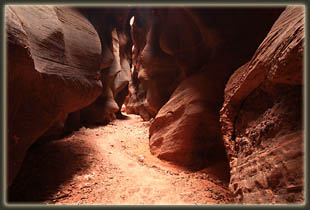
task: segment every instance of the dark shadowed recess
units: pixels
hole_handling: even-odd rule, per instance
[[[92,149],[87,147],[87,145],[83,145],[83,151],[77,139],[73,141],[55,141],[35,147],[31,147],[28,151],[20,171],[12,185],[9,189],[8,198],[8,202],[39,202],[51,200],[54,200],[57,195],[58,189],[59,186],[71,180],[74,176],[86,170],[91,166],[87,164],[86,160],[88,155],[89,154],[84,152]]]

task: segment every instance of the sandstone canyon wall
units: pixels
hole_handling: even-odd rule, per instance
[[[112,52],[118,52],[127,42],[126,34],[122,34],[121,26],[119,33],[114,33],[114,46],[112,42],[112,30],[117,27],[117,21],[115,17],[119,17],[116,12],[111,9],[110,13],[101,10],[97,13],[92,13],[96,19],[104,20],[110,24],[96,24],[84,9],[77,8],[50,6],[6,6],[5,14],[7,38],[7,55],[8,95],[8,180],[7,185],[11,184],[21,165],[27,150],[40,136],[59,136],[65,130],[77,129],[80,125],[80,110],[98,100],[103,94],[106,100],[98,110],[107,115],[119,110],[118,105],[114,100],[128,83],[129,65],[129,55],[125,52],[117,54]],[[118,65],[112,77],[106,77],[109,68]],[[107,105],[107,101],[113,101],[117,108],[113,109]],[[124,99],[119,99],[120,106],[123,103]],[[119,13],[126,14],[122,9]],[[122,75],[117,77],[116,72]],[[122,35],[121,39],[115,38]]]
[[[304,9],[301,5],[296,7],[289,7],[285,10],[274,24],[267,36],[258,48],[251,60],[236,71],[229,80],[225,89],[225,100],[221,112],[221,119],[223,138],[229,158],[231,170],[230,187],[239,201],[246,203],[266,203],[299,202],[303,201],[303,150],[303,98],[303,79],[304,27]]]
[[[133,47],[133,77],[130,91],[132,96],[128,98],[129,104],[129,112],[139,113],[137,106],[143,106],[150,116],[154,117],[159,110],[169,99],[171,95],[181,81],[200,71],[213,71],[219,81],[218,87],[224,89],[225,84],[232,72],[251,57],[262,40],[263,40],[271,26],[284,8],[225,8],[207,7],[205,8],[147,8],[139,9],[135,14],[135,20],[132,26]]]
[[[107,54],[111,57],[109,59],[105,59],[105,63],[100,64],[102,73],[100,79],[104,87],[102,93],[93,104],[86,107],[81,110],[81,119],[84,123],[91,124],[106,123],[116,118],[115,113],[120,114],[120,110],[123,103],[128,92],[128,84],[130,80],[131,46],[129,23],[128,14],[130,9],[122,9],[116,8],[104,9],[100,8],[98,9],[95,8],[91,9],[87,9],[83,10],[87,15],[98,32],[99,36],[102,41],[103,55]]]
[[[236,202],[251,203],[286,203],[303,201],[303,134],[302,119],[303,95],[304,7],[289,7],[285,9],[281,8],[257,9],[233,9],[229,8],[205,9],[157,9],[146,11],[144,41],[140,41],[144,47],[139,46],[139,42],[134,42],[137,63],[134,70],[136,92],[135,101],[140,101],[139,106],[150,106],[154,117],[150,128],[149,139],[151,153],[160,158],[182,165],[190,166],[218,164],[227,157],[230,169],[230,186]]]
[[[283,203],[303,201],[303,129],[302,121],[303,99],[304,21],[304,6],[246,8],[207,7],[201,8],[76,8],[50,6],[6,6],[8,94],[8,186],[12,182],[18,171],[28,148],[41,137],[55,137],[78,128],[82,125],[106,123],[122,115],[120,111],[123,104],[127,113],[139,114],[144,120],[151,120],[149,135],[150,152],[159,158],[197,170],[209,166],[220,165],[228,177],[229,187],[238,203]],[[132,24],[128,22],[133,15]]]
[[[158,157],[187,166],[193,165],[199,156],[202,162],[209,158],[209,164],[215,164],[214,156],[211,151],[215,153],[219,152],[225,158],[223,147],[219,118],[219,112],[223,102],[224,90],[227,80],[234,71],[245,62],[249,60],[270,29],[273,23],[283,10],[282,8],[200,8],[174,9],[170,8],[151,11],[150,16],[147,20],[148,25],[147,29],[146,44],[140,55],[140,67],[138,77],[146,91],[146,100],[157,113],[150,129],[150,151]]]

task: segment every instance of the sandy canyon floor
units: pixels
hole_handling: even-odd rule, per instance
[[[148,129],[151,122],[146,122],[136,115],[126,115],[125,119],[118,119],[104,126],[96,126],[88,128],[83,127],[79,130],[62,139],[38,145],[30,149],[19,174],[11,188],[9,194],[10,203],[22,202],[27,203],[79,205],[79,204],[116,205],[151,205],[155,204],[180,205],[226,204],[230,202],[227,181],[228,177],[222,171],[224,166],[219,162],[202,170],[194,171],[174,165],[168,162],[162,161],[151,155],[148,142]]]

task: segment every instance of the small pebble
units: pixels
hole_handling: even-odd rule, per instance
[[[142,155],[138,155],[138,159],[140,162],[144,162],[144,156]]]

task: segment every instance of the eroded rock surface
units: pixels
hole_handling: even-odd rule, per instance
[[[138,10],[142,15],[135,16],[135,21],[132,28],[133,32],[139,33],[139,37],[133,33],[133,63],[135,67],[133,71],[139,82],[133,82],[136,91],[131,93],[133,101],[139,101],[136,106],[144,106],[146,111],[152,110],[155,115],[165,103],[167,103],[171,95],[181,82],[192,75],[203,70],[218,72],[221,71],[221,75],[217,75],[218,82],[222,84],[221,89],[224,90],[225,85],[229,77],[233,72],[237,68],[250,59],[253,54],[270,29],[275,20],[283,10],[283,8],[206,8],[151,8]],[[131,102],[130,97],[127,101]],[[128,103],[133,107],[132,103]]]
[[[103,85],[103,90],[100,96],[96,100],[95,102],[81,110],[81,119],[84,123],[89,124],[106,123],[116,118],[115,114],[117,111],[120,117],[120,110],[125,100],[125,98],[128,92],[128,86],[130,79],[130,59],[131,53],[128,49],[129,37],[126,33],[126,28],[123,24],[129,22],[127,15],[128,11],[124,9],[123,13],[116,13],[120,10],[111,10],[116,12],[109,18],[115,22],[115,25],[108,25],[112,23],[107,23],[105,25],[97,20],[96,22],[93,21],[99,31],[109,31],[110,33],[108,37],[103,37],[101,36],[101,40],[108,39],[112,39],[104,41],[108,43],[111,42],[111,53],[107,53],[112,61],[109,66],[105,63],[101,64],[101,72],[100,79]],[[100,18],[99,14],[92,18]],[[109,48],[105,47],[105,51],[109,52]],[[101,28],[106,26],[106,30]],[[103,62],[107,62],[105,58]]]
[[[131,9],[93,8],[75,8],[51,6],[7,6],[6,17],[8,44],[8,140],[9,158],[8,185],[12,182],[18,171],[28,148],[41,136],[58,136],[65,132],[78,129],[83,124],[103,123],[122,116],[120,111],[124,102],[126,112],[138,114],[145,120],[153,119],[149,131],[150,152],[159,158],[196,169],[207,167],[215,168],[228,183],[237,203],[294,203],[303,201],[303,142],[302,109],[304,33],[304,7],[295,7],[279,8],[138,8]],[[131,15],[135,16],[130,27],[129,22]]]
[[[250,61],[238,69],[230,78],[225,88],[225,100],[221,112],[221,118],[223,138],[230,163],[231,171],[230,187],[238,201],[246,203],[276,203],[303,202],[303,137],[302,118],[303,102],[302,98],[303,80],[304,24],[304,6],[287,7],[274,24],[271,30]]]
[[[159,31],[152,36],[158,36],[160,41],[151,40],[150,35],[146,46],[142,53],[142,63],[145,67],[144,71],[147,82],[148,91],[153,91],[162,99],[167,102],[159,111],[150,129],[150,146],[152,153],[161,158],[185,165],[191,165],[194,161],[214,163],[218,159],[224,160],[225,153],[222,148],[219,114],[223,102],[224,88],[229,77],[235,70],[251,57],[270,29],[272,25],[282,10],[278,8],[266,10],[260,9],[206,8],[208,9],[191,9],[179,10],[175,9],[160,11],[153,27]],[[171,81],[178,83],[178,75],[182,77],[181,82],[171,96],[164,97],[157,89],[149,86],[152,82],[167,92],[165,88],[174,86],[173,82],[162,83],[162,77],[171,77]],[[181,30],[182,26],[190,23],[192,29],[183,34],[179,40],[170,35],[168,26],[175,27],[172,31],[176,36]],[[175,25],[173,23],[173,18],[188,20]],[[155,61],[147,57],[147,53],[158,56]],[[265,24],[260,23],[261,13],[264,13]],[[229,20],[230,26],[226,22],[233,13],[234,21]],[[151,97],[146,99],[153,106],[152,100],[157,97]],[[168,68],[167,63],[171,65],[176,61],[174,68]],[[260,32],[253,35],[254,26]],[[156,21],[160,21],[165,26],[156,25]],[[248,46],[244,49],[240,50],[238,46]],[[227,31],[231,32],[230,36],[226,35]],[[164,26],[164,31],[158,30]],[[176,74],[170,74],[173,69]],[[169,20],[162,18],[169,16]],[[204,40],[207,35],[208,39]]]
[[[128,94],[125,101],[125,109],[126,113],[131,114],[136,114],[140,115],[143,120],[149,120],[156,115],[157,111],[151,107],[146,99],[146,91],[145,80],[141,76],[143,71],[141,61],[141,53],[145,46],[148,27],[146,17],[148,10],[136,9],[132,11],[133,17],[130,23],[131,28],[130,33],[131,31],[132,47],[132,57],[131,78],[129,82],[128,90]]]
[[[8,136],[8,150],[9,157],[8,184],[11,183],[19,169],[25,154],[29,146],[51,126],[66,113],[72,112],[91,103],[100,93],[103,85],[94,77],[99,70],[101,49],[98,35],[93,26],[77,11],[71,8],[48,6],[6,6],[6,18],[8,45],[8,100],[9,105],[8,124],[9,129]]]
[[[219,103],[213,100],[220,93],[214,90],[216,80],[205,82],[210,75],[202,73],[193,76],[183,81],[173,93],[170,100],[161,108],[151,125],[150,130],[150,147],[151,153],[162,159],[170,160],[182,165],[201,167],[205,164],[211,165],[226,158],[224,147],[221,137],[218,112]]]

